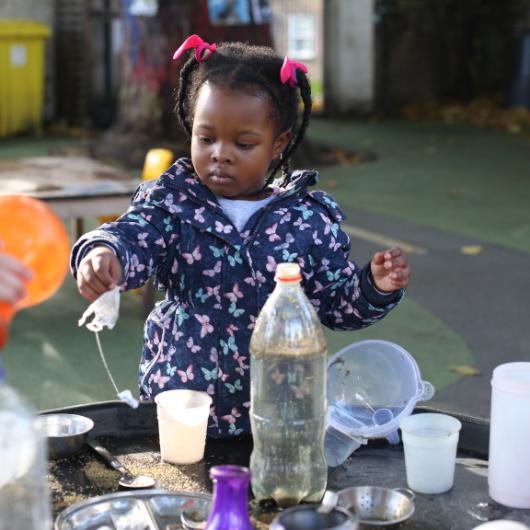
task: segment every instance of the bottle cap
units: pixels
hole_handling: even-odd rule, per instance
[[[282,282],[290,282],[301,281],[302,278],[299,265],[296,263],[279,263],[276,270],[275,279]]]

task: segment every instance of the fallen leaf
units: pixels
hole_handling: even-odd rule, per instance
[[[461,253],[465,255],[476,255],[481,253],[483,248],[479,245],[469,245],[467,246],[462,246],[461,249]]]
[[[470,377],[477,376],[481,374],[480,370],[477,368],[472,366],[464,365],[451,365],[450,367],[449,365],[449,370],[463,376]]]

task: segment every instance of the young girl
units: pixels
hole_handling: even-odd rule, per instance
[[[217,437],[249,432],[249,343],[255,319],[275,285],[274,274],[278,262],[296,261],[302,269],[304,288],[324,325],[334,329],[357,329],[372,324],[386,315],[400,300],[410,277],[408,260],[398,247],[376,253],[364,269],[349,261],[350,239],[339,227],[344,215],[330,196],[307,188],[318,180],[316,171],[289,171],[289,158],[302,140],[311,112],[311,97],[305,66],[277,56],[271,49],[239,43],[207,44],[195,35],[187,39],[174,55],[177,59],[188,47],[196,51],[182,68],[176,106],[179,121],[191,138],[191,159],[179,159],[157,180],[140,185],[127,212],[119,219],[83,236],[74,246],[71,263],[80,293],[90,301],[120,283],[124,289],[137,288],[155,273],[160,288],[165,291],[165,299],[157,304],[147,319],[139,374],[141,399],[150,399],[163,390],[184,387],[207,391],[213,398],[208,434]],[[281,166],[281,179],[271,180]]]

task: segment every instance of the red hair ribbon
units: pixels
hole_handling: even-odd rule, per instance
[[[185,51],[191,48],[195,48],[195,57],[198,63],[199,63],[203,60],[202,56],[203,50],[208,50],[212,53],[216,51],[216,43],[210,44],[202,40],[198,35],[194,34],[187,38],[175,52],[173,56],[174,60],[179,58]],[[204,58],[205,61],[211,54],[207,54]]]
[[[308,68],[302,63],[296,62],[289,59],[286,56],[280,71],[280,78],[282,83],[284,84],[289,81],[290,86],[294,88],[298,85],[296,74],[296,70],[299,69],[306,73],[308,72]]]

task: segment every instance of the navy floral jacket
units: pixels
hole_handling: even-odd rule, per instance
[[[317,173],[313,171],[294,171],[288,184],[274,190],[274,199],[250,218],[243,232],[239,233],[223,212],[214,195],[196,178],[190,159],[180,159],[157,180],[140,185],[127,212],[117,220],[85,235],[74,245],[70,266],[74,275],[81,260],[89,249],[100,244],[111,246],[121,262],[126,289],[140,287],[155,273],[159,287],[165,291],[165,299],[157,303],[145,323],[143,352],[139,372],[140,397],[147,401],[163,390],[185,387],[207,391],[213,398],[208,434],[217,437],[250,432],[249,415],[249,342],[256,317],[275,285],[274,274],[277,263],[297,261],[301,267],[303,278],[302,285],[324,325],[334,329],[357,329],[370,325],[384,317],[402,297],[402,291],[389,295],[379,294],[369,282],[369,265],[360,270],[349,258],[350,244],[348,236],[339,228],[343,215],[335,202],[325,193],[306,189],[317,182]]]

